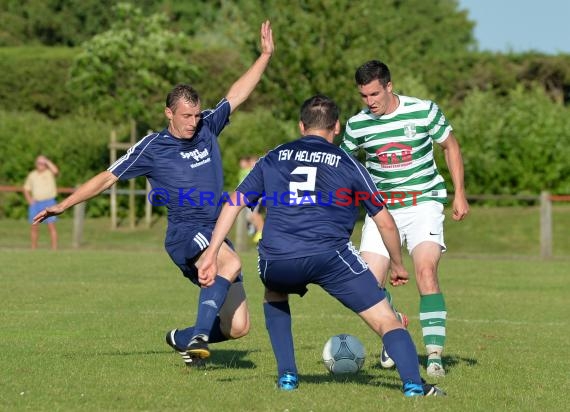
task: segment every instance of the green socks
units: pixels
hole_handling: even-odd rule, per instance
[[[433,362],[437,362],[441,363],[441,358],[446,336],[446,321],[447,313],[444,299],[441,293],[426,295],[420,297],[420,321],[422,329],[424,342],[428,355],[428,365]]]

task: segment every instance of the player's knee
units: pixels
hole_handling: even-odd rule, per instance
[[[416,275],[418,279],[425,280],[426,282],[437,281],[437,275],[436,268],[431,266],[425,266],[417,269],[417,271]]]
[[[238,276],[241,271],[241,261],[237,254],[230,254],[224,259],[223,263],[218,265],[220,273],[226,277],[233,281]]]
[[[394,312],[385,298],[382,301],[370,308],[364,311],[359,313],[361,317],[375,332],[381,336],[393,329],[402,328],[402,324],[398,320]]]
[[[250,325],[249,316],[243,316],[238,319],[234,319],[231,326],[230,335],[230,339],[238,339],[248,334],[250,329]]]
[[[433,293],[438,293],[439,288],[436,269],[433,267],[424,267],[418,269],[416,275],[417,281],[422,293],[424,294]]]

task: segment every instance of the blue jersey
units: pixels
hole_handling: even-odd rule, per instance
[[[369,174],[363,166],[341,149],[318,136],[306,136],[295,141],[279,146],[260,159],[250,173],[236,190],[244,194],[250,202],[254,202],[265,196],[261,202],[267,209],[267,215],[259,248],[260,258],[276,260],[312,256],[338,249],[348,242],[358,216],[358,206],[363,203],[369,215],[374,216],[383,208],[384,202],[377,190]]]
[[[214,225],[218,217],[221,207],[220,199],[223,188],[223,173],[221,157],[217,137],[228,122],[230,111],[230,103],[223,98],[213,110],[204,110],[193,139],[180,139],[173,136],[166,130],[146,136],[129,149],[127,153],[110,166],[108,170],[122,180],[144,175],[148,178],[155,194],[161,198],[154,201],[167,206],[169,224],[198,224],[206,226]]]

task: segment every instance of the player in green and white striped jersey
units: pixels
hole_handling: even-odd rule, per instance
[[[366,154],[366,166],[383,196],[398,226],[402,242],[406,244],[413,260],[417,285],[420,295],[420,320],[428,357],[427,368],[428,375],[438,377],[446,375],[441,359],[446,335],[446,321],[447,313],[444,299],[439,287],[437,273],[438,263],[445,246],[443,234],[443,206],[447,198],[446,187],[434,161],[433,141],[443,148],[454,187],[453,216],[454,220],[461,220],[467,215],[469,208],[464,192],[463,163],[460,148],[444,115],[434,102],[393,93],[390,71],[384,63],[373,59],[356,70],[355,78],[361,98],[367,107],[347,122],[342,148],[352,154],[363,148]],[[360,249],[362,255],[379,281],[380,285],[384,287],[389,265],[388,253],[375,226],[366,220],[363,230]],[[391,276],[390,283],[394,286],[404,285],[408,280]],[[382,349],[382,365],[388,354]]]

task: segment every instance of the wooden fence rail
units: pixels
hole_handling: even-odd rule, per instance
[[[552,202],[570,202],[570,195],[551,195],[548,191],[544,191],[539,195],[470,195],[466,197],[470,201],[493,200],[508,200],[531,201],[538,202],[540,206],[540,257],[547,259],[552,257],[553,235]],[[123,189],[115,188],[104,191],[103,194],[110,195],[113,199],[113,194],[118,195],[129,195],[129,207],[131,211],[129,214],[130,227],[134,228],[134,206],[131,199],[135,196],[139,196],[143,195],[146,197],[145,214],[145,222],[147,227],[150,227],[152,218],[152,205],[147,198],[151,188],[147,180],[146,189]],[[79,204],[74,206],[73,247],[79,248],[81,244],[83,229],[83,224],[85,213],[85,204]],[[248,249],[250,244],[247,233],[245,214],[241,213],[238,218],[238,223],[235,246],[238,251],[243,251]],[[18,186],[0,186],[0,192],[23,192],[23,188]],[[58,193],[65,194],[69,194],[74,192],[75,188],[63,187],[58,188]],[[450,194],[450,199],[454,196]],[[116,227],[116,221],[113,226]]]

